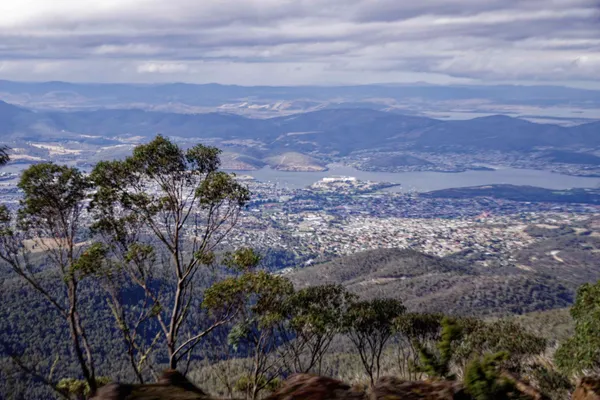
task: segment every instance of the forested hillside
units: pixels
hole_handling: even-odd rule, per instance
[[[518,269],[501,268],[489,269],[474,268],[468,261],[437,258],[410,250],[390,249],[380,249],[343,257],[328,263],[302,269],[289,277],[299,288],[324,283],[342,284],[350,291],[364,298],[392,297],[401,299],[411,312],[443,312],[455,315],[474,316],[518,314],[568,306],[572,302],[574,293],[558,279]]]

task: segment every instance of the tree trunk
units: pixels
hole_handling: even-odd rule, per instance
[[[68,315],[68,321],[72,339],[73,345],[77,360],[80,365],[84,379],[89,384],[90,392],[93,396],[97,390],[97,386],[93,370],[90,369],[86,362],[81,348],[80,337],[80,325],[79,327],[76,306],[77,302],[76,291],[76,284],[73,282],[69,282],[69,297],[70,305]]]

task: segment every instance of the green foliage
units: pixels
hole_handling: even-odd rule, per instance
[[[249,375],[246,375],[241,377],[235,382],[234,389],[239,392],[246,394],[248,397],[254,386],[252,379]],[[266,390],[271,392],[277,389],[281,384],[281,380],[276,378],[272,379],[268,379],[261,377],[258,384]]]
[[[526,357],[543,353],[547,346],[547,340],[529,332],[519,324],[509,320],[500,320],[490,323],[474,320],[470,320],[468,329],[465,329],[465,336],[457,350],[457,357],[462,360],[468,360],[474,355],[489,353],[493,353],[506,352],[507,356],[506,363],[507,367],[517,369],[523,362]]]
[[[420,379],[421,373],[415,369],[415,365],[419,365],[420,353],[419,349],[427,347],[440,340],[442,321],[444,317],[443,314],[419,313],[408,313],[400,316],[394,321],[394,325],[396,333],[395,338],[397,342],[394,352],[396,356],[397,367],[400,374],[409,379]]]
[[[431,377],[446,379],[455,379],[455,375],[451,371],[451,362],[452,362],[457,343],[462,337],[463,329],[455,320],[445,317],[441,323],[442,328],[440,341],[437,344],[437,352],[431,351],[424,346],[418,343],[415,344],[419,352],[420,360],[420,364],[414,367],[417,371],[425,373]]]
[[[141,243],[132,243],[128,248],[125,257],[125,262],[130,263],[134,263],[137,265],[143,265],[149,260],[150,260],[149,264],[153,264],[155,257],[155,249],[150,245],[145,244]]]
[[[206,208],[214,207],[214,205],[227,201],[235,202],[240,207],[246,204],[250,199],[250,193],[246,188],[238,183],[230,174],[220,171],[207,176],[196,192],[201,207]]]
[[[106,248],[100,243],[95,243],[84,250],[84,251],[79,257],[71,266],[70,274],[78,274],[80,278],[98,273],[103,265],[107,252]]]
[[[347,330],[352,334],[364,336],[375,336],[388,337],[392,335],[394,331],[394,325],[393,321],[406,311],[401,301],[387,298],[381,299],[377,298],[370,301],[363,301],[357,302],[350,307],[345,317],[345,325]]]
[[[60,380],[56,386],[57,389],[71,397],[78,399],[84,399],[89,397],[90,393],[90,388],[87,382],[83,380],[71,378],[66,378]],[[111,379],[107,377],[98,377],[96,381],[97,386],[100,387],[105,385],[111,382]]]
[[[30,167],[23,172],[18,187],[24,191],[21,211],[21,217],[26,220],[34,227],[40,221],[48,225],[68,224],[68,220],[74,217],[77,210],[82,207],[81,203],[86,197],[90,186],[89,182],[78,169],[65,166],[61,166],[50,163],[40,163]],[[54,233],[61,238],[68,236],[69,232],[58,231]]]
[[[304,288],[291,295],[285,305],[285,311],[286,317],[285,326],[282,330],[283,347],[283,357],[290,372],[295,373],[321,372],[321,363],[335,336],[343,330],[345,313],[356,300],[356,296],[350,293],[342,285],[323,285]]]
[[[261,326],[267,326],[281,320],[284,316],[284,305],[287,299],[293,292],[293,286],[287,278],[273,275],[263,271],[245,273],[238,277],[232,277],[216,283],[206,290],[204,294],[203,307],[213,313],[225,312],[225,310],[236,309],[245,321],[255,321]]]
[[[127,160],[98,163],[89,180],[78,169],[46,163],[33,166],[24,173],[19,186],[24,193],[20,216],[30,229],[27,233],[39,240],[68,238],[70,242],[56,240],[70,259],[55,272],[45,268],[62,257],[46,257],[52,249],[40,254],[40,261],[20,271],[37,290],[45,284],[50,288],[40,294],[58,305],[58,319],[70,308],[74,309],[72,326],[56,328],[55,323],[35,333],[43,336],[54,330],[58,339],[50,343],[40,339],[43,348],[64,346],[69,327],[82,342],[73,346],[82,358],[87,346],[83,327],[98,337],[91,347],[102,361],[119,352],[118,371],[123,371],[126,364],[160,364],[167,356],[172,366],[190,350],[199,340],[209,336],[214,326],[226,333],[212,343],[233,348],[253,370],[238,381],[237,388],[255,399],[260,391],[273,389],[278,377],[290,372],[321,372],[321,363],[336,336],[346,332],[359,354],[343,354],[360,361],[372,384],[382,371],[382,358],[395,334],[417,348],[420,362],[417,368],[432,377],[453,379],[452,363],[470,360],[465,378],[471,394],[479,400],[510,394],[510,384],[499,375],[498,366],[517,365],[529,356],[543,352],[546,342],[509,321],[487,323],[467,318],[449,318],[439,314],[405,314],[405,306],[398,300],[383,298],[360,302],[340,284],[312,286],[296,291],[287,277],[256,270],[262,258],[249,248],[227,253],[222,263],[236,274],[204,290],[197,267],[216,264],[223,239],[236,219],[238,210],[249,200],[249,192],[230,175],[220,171],[219,149],[199,145],[185,150],[160,135],[150,143],[137,147]],[[352,266],[339,261],[318,267],[343,282],[389,276],[419,277],[428,297],[454,277],[458,283],[489,278],[455,262],[407,251],[389,250],[356,257]],[[581,289],[573,315],[577,322],[577,335],[562,347],[558,356],[578,354],[590,358],[584,368],[598,368],[600,341],[597,337],[599,316],[597,287],[588,285]],[[60,381],[61,389],[80,397],[86,395],[95,381],[91,356],[80,363],[91,368],[87,380],[67,379]],[[4,205],[0,209],[0,238],[14,237],[16,219]],[[395,278],[385,290],[404,288],[414,310],[424,306],[415,299],[422,289]],[[558,389],[566,387],[564,377],[550,369],[539,370],[539,381]],[[485,299],[497,297],[494,291],[471,297],[451,294],[463,307],[486,304]],[[88,197],[93,191],[91,210],[94,221],[93,242],[81,216]],[[29,297],[23,303],[36,310],[35,322],[54,318],[39,305],[39,298]],[[12,314],[12,302],[3,326],[13,340],[14,319],[29,320],[33,314]],[[115,345],[114,324],[105,323],[111,310],[118,328],[127,337],[126,350]],[[79,376],[72,359],[73,353],[61,348],[61,356],[68,354],[64,376]],[[115,284],[104,294],[98,295],[105,280]],[[83,277],[99,276],[98,272],[106,273],[97,282]],[[79,312],[78,301],[85,301],[89,306]],[[214,234],[230,218],[232,225]],[[124,363],[125,351],[135,355]],[[101,297],[113,299],[106,308]],[[62,279],[66,287],[51,287]],[[158,281],[153,273],[169,276]],[[92,321],[98,314],[104,316],[102,321]],[[371,299],[374,291],[361,293]],[[10,293],[20,293],[17,284]],[[188,321],[191,315],[202,323]],[[427,345],[438,342],[433,350]],[[22,242],[15,249],[25,249]],[[322,278],[315,274],[315,284]],[[536,277],[529,282],[536,287]]]
[[[291,296],[286,305],[286,310],[291,318],[290,324],[293,329],[298,332],[310,332],[316,334],[323,334],[330,331],[338,331],[342,328],[344,313],[352,304],[356,300],[356,296],[350,293],[342,285],[336,285],[330,284],[328,285],[314,286],[301,289]]]
[[[575,303],[571,310],[571,315],[575,323],[575,335],[560,345],[554,357],[559,368],[566,372],[580,372],[585,370],[598,372],[600,368],[600,281],[593,284],[585,284],[579,288]]]
[[[71,347],[79,365],[81,374],[92,392],[96,391],[95,365],[91,346],[79,312],[81,301],[79,294],[82,279],[98,271],[103,262],[105,255],[104,248],[98,244],[88,245],[83,241],[87,233],[87,227],[84,222],[84,208],[91,186],[89,181],[78,169],[49,163],[43,163],[30,166],[21,176],[18,186],[23,192],[17,219],[12,217],[4,207],[1,213],[2,233],[0,237],[0,257],[20,279],[42,296],[58,313],[70,332]],[[44,266],[62,281],[61,290],[57,294],[51,283],[39,280],[39,272],[31,262],[32,247],[37,247],[45,255]]]
[[[483,358],[476,358],[469,363],[465,370],[464,383],[466,391],[476,400],[498,400],[514,398],[516,390],[513,382],[507,378],[502,376],[499,367],[502,363],[508,359],[508,353],[503,352],[493,353],[484,355]]]
[[[219,157],[220,149],[198,145],[186,151],[159,134],[152,142],[135,147],[132,156],[123,161],[100,161],[92,171],[91,178],[98,188],[92,203],[92,209],[97,210],[96,227],[100,229],[116,228],[124,217],[115,213],[115,205],[118,204],[128,210],[140,213],[139,218],[148,220],[162,211],[187,211],[186,199],[205,208],[215,207],[227,201],[243,206],[249,199],[249,191],[243,186],[237,183],[231,175],[218,170],[220,163]],[[156,183],[164,194],[156,197],[149,194],[146,189],[149,183]],[[185,190],[194,191],[194,196],[189,198]]]
[[[402,335],[412,342],[415,341],[422,343],[427,340],[433,340],[437,338],[444,318],[443,314],[435,313],[407,313],[402,315],[394,320],[395,329],[397,333]]]
[[[158,135],[156,138],[147,144],[136,146],[133,152],[133,156],[125,161],[134,171],[142,171],[150,177],[167,176],[173,176],[177,177],[177,174],[182,173],[186,167],[185,156],[182,150],[174,143],[170,141],[162,135]]]
[[[242,321],[232,326],[227,337],[227,345],[231,346],[237,353],[240,347],[240,343],[242,343],[244,339],[250,335],[252,327],[247,321]]]
[[[241,377],[235,382],[234,388],[236,391],[244,393],[248,393],[251,389],[252,386],[251,379],[249,376],[246,375]]]
[[[0,207],[0,236],[9,237],[13,237],[15,233],[14,231],[14,227],[12,223],[13,221],[13,217],[10,212],[6,205],[2,204]]]
[[[236,316],[236,322],[231,329],[227,338],[228,344],[237,350],[242,345],[254,348],[265,344],[268,340],[260,336],[264,334],[269,340],[276,340],[273,336],[275,327],[285,319],[284,306],[289,296],[293,294],[293,287],[287,278],[272,275],[263,271],[245,273],[237,277],[232,277],[216,283],[206,290],[204,294],[203,307],[214,315],[234,312]]]
[[[233,271],[242,272],[249,272],[257,268],[263,258],[258,254],[251,248],[242,248],[232,252],[226,254],[224,259],[223,264]]]

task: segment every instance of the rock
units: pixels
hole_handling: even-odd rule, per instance
[[[462,384],[454,381],[408,381],[395,377],[384,377],[378,380],[374,387],[369,391],[358,389],[336,379],[306,374],[299,374],[293,376],[284,382],[281,388],[266,399],[269,400],[337,400],[341,399],[358,400],[471,400],[470,396],[466,393]],[[510,376],[516,383],[516,388],[522,398],[528,398],[534,400],[543,400],[548,399],[530,386]],[[600,400],[600,397],[582,398],[577,400]]]
[[[424,399],[439,400],[468,399],[468,397],[464,392],[461,385],[455,382],[449,381],[407,381],[394,377],[382,377],[376,384],[371,395],[372,400],[413,400]]]
[[[211,397],[195,386],[180,373],[174,370],[166,370],[156,384],[111,384],[101,387],[93,399],[96,400],[207,400]]]
[[[302,374],[297,374],[285,381],[280,389],[267,398],[267,400],[332,400],[336,399],[375,400],[407,400],[428,399],[435,400],[467,399],[460,385],[449,381],[432,382],[418,381],[406,381],[393,377],[384,377],[378,381],[372,391],[368,392],[353,387],[343,382],[331,378]]]
[[[572,400],[600,400],[600,378],[596,377],[583,377],[580,381],[572,395]]]
[[[280,389],[267,398],[267,400],[323,400],[346,399],[366,400],[368,395],[363,391],[354,389],[349,385],[336,379],[306,374],[296,374],[285,381]]]
[[[209,396],[199,388],[192,384],[184,375],[177,371],[172,369],[164,370],[162,377],[158,380],[158,384],[177,387],[197,394],[203,396]]]
[[[308,374],[296,374],[286,380],[278,390],[265,399],[268,400],[452,400],[469,400],[470,398],[465,392],[461,384],[453,381],[407,381],[394,377],[384,377],[378,380],[374,387],[369,391],[352,386],[336,379]],[[194,385],[180,373],[174,370],[166,370],[156,384],[109,384],[99,389],[97,395],[92,399],[99,400],[212,400],[210,396]],[[600,379],[592,378],[583,378],[573,396],[573,400],[600,400]],[[545,400],[546,398],[532,387],[510,376],[516,383],[517,390],[526,398],[534,400]]]

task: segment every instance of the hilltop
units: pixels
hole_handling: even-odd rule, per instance
[[[544,275],[515,268],[495,268],[491,269],[477,268],[466,262],[456,258],[446,259],[423,254],[412,250],[396,249],[378,249],[339,258],[330,262],[301,269],[289,275],[294,284],[298,287],[327,283],[336,283],[344,285],[347,289],[367,299],[378,297],[399,298],[412,311],[442,312],[461,315],[487,315],[520,314],[534,311],[566,307],[572,302],[574,292],[558,280]]]
[[[600,189],[590,189],[586,188],[582,189],[556,190],[530,186],[524,186],[505,184],[488,185],[438,190],[422,194],[422,196],[432,198],[441,198],[464,199],[478,197],[488,197],[496,199],[502,199],[521,202],[573,203],[592,204],[600,204]]]

